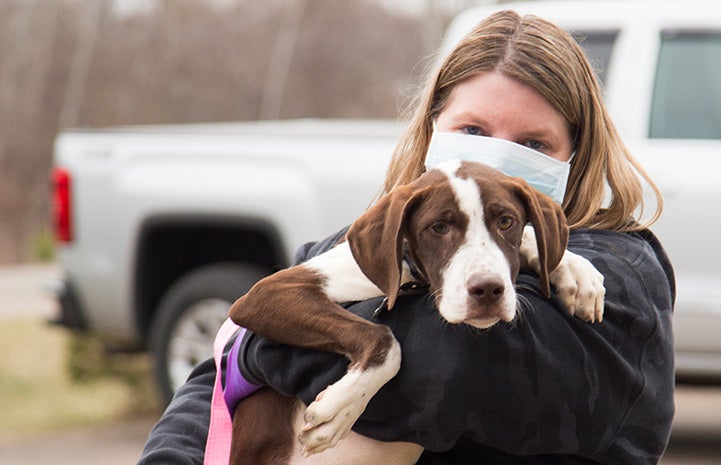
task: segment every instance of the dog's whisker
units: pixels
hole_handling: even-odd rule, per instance
[[[440,301],[443,294],[442,291],[442,289],[438,289],[433,291],[428,295],[431,297],[437,302]]]

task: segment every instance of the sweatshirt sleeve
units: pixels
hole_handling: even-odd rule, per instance
[[[673,297],[673,272],[661,248],[645,236],[604,231],[574,231],[568,248],[592,261],[606,279],[606,309],[603,324],[588,324],[569,315],[556,298],[546,299],[539,293],[537,277],[521,273],[516,286],[521,297],[520,316],[511,324],[499,324],[485,331],[442,322],[428,296],[403,296],[395,308],[374,321],[389,325],[402,345],[403,357],[400,373],[378,392],[353,430],[379,440],[416,442],[430,451],[424,457],[458,454],[458,444],[464,444],[465,457],[492,459],[496,463],[619,463],[656,464],[668,441],[674,409],[673,396],[674,375],[671,324]],[[287,347],[258,337],[251,354],[256,371],[271,387],[309,403],[317,394],[344,374],[348,362],[338,355]],[[378,300],[355,304],[349,309],[370,320]]]
[[[208,359],[197,366],[191,374],[185,384],[180,387],[169,405],[150,433],[143,451],[137,465],[202,465],[210,420],[210,407],[216,371],[213,359]]]
[[[195,368],[184,385],[179,388],[165,411],[150,433],[137,465],[199,465],[203,463],[210,419],[210,408],[216,372],[213,358],[204,361]],[[293,259],[294,264],[304,261],[310,256],[315,255],[331,247],[345,234],[346,228],[321,241],[308,243],[299,248]],[[222,366],[226,367],[226,359]]]

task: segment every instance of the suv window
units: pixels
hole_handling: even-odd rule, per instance
[[[653,93],[649,133],[649,138],[721,139],[721,31],[669,31],[662,31],[655,83]]]
[[[613,48],[618,31],[595,31],[591,32],[573,31],[572,34],[584,51],[592,66],[601,84],[605,84],[607,72]]]

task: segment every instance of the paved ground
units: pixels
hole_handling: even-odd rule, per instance
[[[721,464],[721,387],[706,387],[678,386],[676,397],[676,405],[677,409],[671,441],[666,457],[661,461],[662,465],[716,465]]]
[[[51,463],[55,465],[97,464],[108,465],[128,465],[136,463],[148,433],[156,418],[139,418],[125,421],[99,428],[75,430],[44,434],[20,439],[0,439],[0,465],[38,465]],[[677,398],[678,411],[674,436],[667,455],[662,461],[661,465],[721,465],[721,389],[680,387]]]
[[[137,462],[145,440],[156,418],[139,418],[125,421],[99,428],[75,430],[44,434],[20,439],[0,439],[0,463],[4,465],[82,465],[86,464],[111,465],[131,465]]]
[[[23,437],[0,437],[0,465],[39,465],[43,464],[64,465],[91,464],[114,465],[135,464],[148,434],[156,418],[138,418],[118,422],[104,427],[55,432]],[[661,461],[662,465],[721,465],[721,387],[705,388],[682,386],[677,391],[677,412],[672,440],[667,456]],[[22,315],[35,318],[52,316],[56,306],[43,289],[58,276],[58,268],[52,265],[25,265],[18,267],[0,267],[0,323],[7,318],[16,318]]]

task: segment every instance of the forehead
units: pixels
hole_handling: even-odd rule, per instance
[[[439,118],[446,120],[451,124],[477,124],[489,132],[511,136],[515,134],[536,134],[540,136],[546,134],[559,137],[570,137],[569,124],[559,111],[534,88],[517,80],[495,72],[483,72],[470,77],[459,83],[454,87],[439,114]]]

